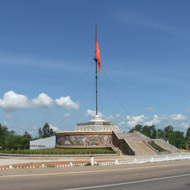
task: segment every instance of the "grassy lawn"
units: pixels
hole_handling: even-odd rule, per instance
[[[56,148],[52,148],[54,149],[49,149],[33,150],[1,150],[0,153],[4,153],[17,154],[64,154],[62,155],[67,154],[113,154],[117,153],[115,152],[110,148],[109,150],[109,148],[89,149],[68,149]]]
[[[166,152],[168,151],[164,149],[158,145],[153,141],[150,141],[147,143],[159,152]]]

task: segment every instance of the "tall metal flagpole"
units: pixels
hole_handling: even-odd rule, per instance
[[[97,61],[96,59],[96,115],[98,115],[98,77],[97,74],[98,76],[97,72],[98,74],[97,69],[97,64],[98,66]]]
[[[96,80],[96,115],[98,115],[98,72],[97,68],[98,66],[98,62],[96,56],[96,54],[94,59],[96,64],[95,74],[96,78],[95,76]],[[97,23],[95,26],[95,44],[96,46],[97,38]]]

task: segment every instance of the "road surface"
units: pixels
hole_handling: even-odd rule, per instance
[[[31,169],[9,170],[0,170],[0,190],[45,190],[80,190],[84,189],[113,190],[127,190],[156,190],[160,189],[167,190],[190,190],[190,161],[183,161],[161,162],[155,163],[137,164],[125,165],[103,166],[95,166],[93,167],[89,166],[83,167],[61,168],[41,168]]]

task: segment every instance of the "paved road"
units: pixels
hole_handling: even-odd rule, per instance
[[[63,168],[30,169],[12,170],[0,170],[0,190],[33,190],[31,189],[40,190],[61,190],[70,189],[74,190],[87,189],[100,189],[98,190],[106,189],[112,190],[118,189],[137,190],[156,190],[160,189],[167,190],[190,190],[190,161],[177,161],[173,162],[165,162],[142,164],[130,165],[108,166],[83,167]]]

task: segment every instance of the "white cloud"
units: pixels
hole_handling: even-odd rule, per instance
[[[138,124],[140,124],[147,118],[143,115],[138,115],[140,116],[127,116],[126,115],[125,120],[127,120],[127,124],[131,127],[133,127]]]
[[[161,120],[158,115],[154,115],[154,117],[151,121],[147,122],[144,122],[144,125],[150,126],[158,124],[162,121]]]
[[[71,117],[71,114],[69,113],[65,113],[67,114],[63,114],[63,117],[67,117],[65,118]]]
[[[18,94],[13,91],[9,91],[5,93],[2,99],[0,99],[0,107],[4,109],[6,111],[10,111],[8,112],[15,111],[20,109],[37,108],[51,108],[56,100],[56,104],[60,107],[64,109],[70,110],[71,109],[78,110],[79,108],[79,104],[77,101],[76,103],[71,100],[70,96],[64,97],[54,100],[46,94],[45,93],[41,93],[35,98],[31,100],[26,96],[21,94]]]
[[[51,107],[53,102],[53,101],[49,96],[44,93],[38,94],[40,95],[36,98],[30,101],[27,96],[21,94],[17,94],[13,91],[9,91],[4,94],[3,99],[0,99],[0,107],[1,107],[7,111],[14,111],[18,109],[36,108],[45,107]]]
[[[117,125],[121,127],[122,126],[126,125],[127,124],[123,121],[122,121]]]
[[[190,123],[189,122],[183,123],[179,121],[187,120],[187,118],[182,114],[163,115],[160,116],[156,114],[152,117],[151,118],[144,115],[135,116],[131,116],[127,115],[124,119],[120,121],[119,126],[126,125],[126,127],[134,127],[134,126],[139,124],[141,125],[145,125],[149,126],[154,125],[161,127],[164,127],[168,125],[172,125],[173,126],[177,129],[178,127],[186,129],[189,127],[190,127]]]
[[[94,110],[92,110],[88,109],[86,114],[85,115],[85,116],[90,117],[94,117],[96,115],[96,111]],[[98,112],[98,114],[102,119],[103,115],[101,112]]]
[[[185,129],[188,129],[190,127],[190,123],[184,123],[184,122],[180,124],[180,128],[181,127]]]
[[[77,102],[73,102],[70,97],[71,96],[65,96],[67,97],[62,97],[58,99],[55,100],[55,101],[57,105],[58,106],[62,108],[62,109],[71,110],[71,109],[78,110],[79,108],[79,103]]]
[[[170,116],[170,119],[175,120],[173,121],[185,120],[186,118],[184,115],[180,114],[174,114]]]
[[[114,116],[112,115],[110,115],[108,116],[106,117],[105,115],[104,118],[107,122],[108,121],[114,120]]]
[[[5,121],[2,123],[4,124],[2,125],[7,127],[8,125],[6,121]]]
[[[128,115],[123,119],[126,120],[132,120],[133,117],[136,117],[134,116],[128,116]]]
[[[152,112],[155,110],[153,107],[149,107],[145,109],[147,110],[145,111]]]
[[[114,120],[114,116],[112,115],[107,116],[103,114],[100,112],[98,112],[98,114],[103,120],[108,121]],[[95,117],[96,113],[96,112],[97,111],[88,109],[85,115],[87,117],[91,117],[91,118]]]
[[[96,111],[95,111],[88,109],[86,114],[85,115],[85,116],[90,117],[94,117],[96,115]]]
[[[9,91],[4,94],[3,99],[0,99],[0,107],[4,108],[7,111],[14,111],[18,109],[25,109],[29,107],[30,106],[28,98],[26,96],[19,94],[17,94],[13,91]]]
[[[46,94],[44,93],[42,93],[38,95],[38,97],[32,100],[31,105],[35,107],[52,107],[53,101],[51,98],[52,97],[50,97]]]
[[[49,125],[51,129],[54,129],[52,130],[56,132],[59,131],[61,130],[57,127],[52,125]]]
[[[119,114],[116,114],[117,119],[118,118],[122,118],[123,117]]]

